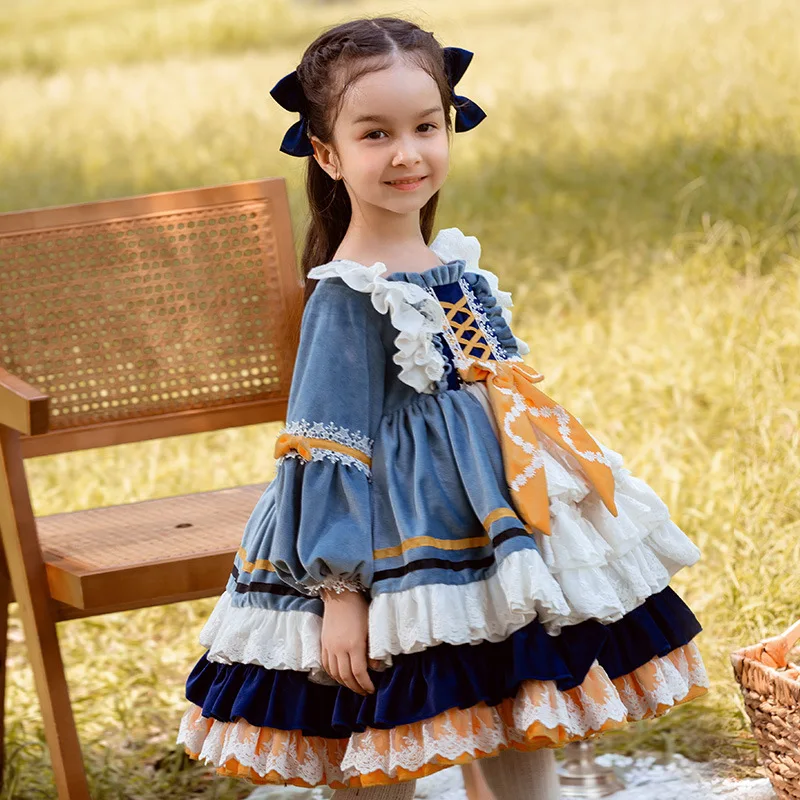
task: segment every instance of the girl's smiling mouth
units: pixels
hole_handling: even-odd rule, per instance
[[[414,176],[410,178],[398,179],[395,181],[388,181],[384,183],[389,186],[404,191],[409,191],[418,188],[427,176]]]

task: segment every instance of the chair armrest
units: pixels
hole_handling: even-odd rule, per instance
[[[49,396],[21,380],[0,367],[0,425],[4,425],[28,435],[35,435],[48,432],[49,423]]]

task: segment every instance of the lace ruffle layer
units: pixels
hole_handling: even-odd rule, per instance
[[[453,644],[488,642],[499,642],[537,618],[557,618],[570,613],[558,584],[548,571],[538,551],[530,548],[512,552],[504,558],[490,577],[468,583],[451,585],[440,583],[419,585],[407,590],[377,594],[372,598],[369,611],[370,657],[390,663],[394,654],[413,653],[444,643]]]
[[[250,606],[240,607],[233,605],[233,596],[229,590],[221,595],[199,635],[199,643],[208,649],[207,655],[210,660],[224,664],[259,664],[267,669],[318,672],[322,670],[320,655],[321,617],[313,612],[290,610],[269,610]]]
[[[325,784],[337,788],[390,784],[423,776],[449,766],[496,754],[505,749],[532,750],[544,747],[557,747],[637,720],[657,716],[706,692],[709,684],[700,654],[693,641],[663,657],[657,657],[630,673],[612,680],[601,666],[595,663],[580,686],[560,692],[554,681],[530,680],[523,683],[515,695],[494,706],[482,702],[465,709],[453,708],[421,722],[386,729],[370,728],[343,738],[307,737],[300,731],[256,726],[243,719],[227,722],[204,717],[201,708],[191,702],[183,716],[177,740],[191,757],[215,766],[219,775],[236,776],[257,784],[277,783],[309,787]]]
[[[490,578],[463,585],[432,584],[374,596],[370,611],[371,657],[385,659],[391,654],[413,652],[445,642],[454,643],[498,641],[537,618],[553,636],[567,626],[591,619],[613,623],[667,586],[675,573],[699,560],[699,550],[671,519],[668,508],[651,487],[623,466],[623,456],[598,442],[611,465],[615,480],[618,517],[612,516],[585,478],[576,460],[542,434],[541,440],[550,504],[552,536],[533,533],[539,551],[523,550],[508,555]]]
[[[493,705],[514,696],[525,680],[551,680],[562,691],[579,686],[594,663],[598,663],[612,679],[628,674],[657,656],[663,656],[691,641],[702,629],[692,612],[670,587],[612,625],[589,621],[565,629],[558,637],[549,636],[537,620],[499,643],[443,645],[416,653],[396,657],[391,668],[369,672],[377,691],[365,698],[328,679],[326,686],[308,680],[308,673],[284,668],[267,669],[256,662],[221,662],[210,651],[200,658],[187,680],[186,695],[207,716],[227,722],[240,716],[257,726],[303,731],[304,735],[337,738],[372,727],[387,728],[422,721],[453,707],[465,708],[483,702]],[[261,650],[275,661],[274,640],[264,639]],[[251,655],[258,648],[242,649],[243,655]],[[294,698],[290,705],[280,701],[285,697]],[[307,651],[306,660],[314,660]]]

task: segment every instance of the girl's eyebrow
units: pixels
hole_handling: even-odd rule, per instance
[[[379,123],[387,121],[389,118],[378,115],[362,115],[353,120],[353,124],[357,124],[365,122],[370,122]],[[421,111],[418,117],[425,117],[438,111],[442,110],[441,104]]]

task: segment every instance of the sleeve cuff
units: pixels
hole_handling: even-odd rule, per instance
[[[319,596],[323,590],[331,591],[340,594],[346,591],[358,593],[363,593],[368,591],[368,587],[366,587],[358,577],[353,578],[329,577],[323,581],[316,584],[304,586],[304,589],[313,596]]]

